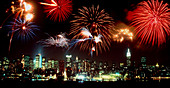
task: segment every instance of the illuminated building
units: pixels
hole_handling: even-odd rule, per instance
[[[66,67],[72,67],[72,60],[71,62],[72,55],[66,55]]]
[[[126,55],[127,59],[127,67],[131,66],[131,59],[130,61],[131,57],[131,53],[129,48],[128,47]]]
[[[2,61],[0,59],[0,70],[2,67]]]
[[[77,74],[78,72],[78,64],[79,60],[77,55],[75,61],[73,61],[73,63],[72,70],[73,74]]]
[[[29,63],[29,71],[31,74],[34,68],[33,60],[34,59],[30,58]]]
[[[101,61],[100,60],[98,69],[101,70],[103,69],[103,62]]]
[[[159,64],[157,63],[156,62],[156,67],[159,68]]]
[[[97,66],[95,65],[97,64],[96,61],[92,61],[91,64],[91,71],[94,71],[95,70]]]
[[[146,57],[141,57],[141,64],[142,68],[146,68],[147,67],[146,62]]]
[[[103,65],[103,67],[104,73],[108,73],[109,71],[108,72],[109,68],[108,70],[109,65],[108,67],[108,62],[106,60]]]
[[[54,60],[54,68],[57,73],[59,73],[59,64],[58,60]]]
[[[99,72],[100,73],[104,73],[103,68],[103,62],[101,60],[99,63],[99,68],[98,66]]]
[[[47,66],[48,64],[47,68],[50,69],[52,68],[52,60],[48,59]]]
[[[86,59],[84,61],[84,71],[86,72],[90,72],[90,61]]]
[[[24,69],[25,67],[26,71],[29,71],[29,67],[30,63],[29,65],[30,56],[24,56]]]
[[[24,55],[22,55],[22,58],[21,62],[23,66],[22,68],[24,68],[25,60],[24,59]]]
[[[39,68],[40,66],[40,55],[36,55],[35,60],[35,64],[34,62],[35,69]]]
[[[114,72],[116,67],[114,66],[116,66],[115,63],[112,63],[112,69],[111,67],[112,72]]]
[[[51,60],[51,68],[54,69],[54,60]]]
[[[2,66],[3,65],[5,69],[8,69],[10,61],[9,60],[7,57],[4,57],[2,62]]]
[[[46,63],[46,57],[42,57],[42,69],[45,70],[46,69],[46,65],[45,67]]]
[[[124,68],[124,63],[120,63],[120,68]]]

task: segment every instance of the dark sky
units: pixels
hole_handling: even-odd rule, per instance
[[[59,59],[64,59],[66,54],[69,53],[73,55],[74,59],[76,55],[77,56],[83,59],[86,58],[90,58],[88,59],[94,60],[101,61],[99,60],[113,62],[117,64],[121,62],[125,62],[127,49],[129,47],[131,51],[132,59],[132,60],[136,61],[137,65],[139,63],[142,56],[146,56],[148,65],[149,64],[156,64],[157,61],[161,64],[168,65],[170,64],[170,57],[169,50],[170,40],[167,40],[167,43],[158,48],[159,47],[152,47],[145,45],[139,47],[137,43],[137,39],[136,41],[135,38],[133,42],[129,41],[125,41],[121,43],[113,42],[111,44],[110,50],[106,50],[108,51],[102,53],[97,56],[90,57],[89,52],[87,51],[83,51],[79,50],[79,47],[77,47],[68,51],[67,50],[63,48],[51,47],[47,48],[43,48],[41,44],[39,44],[35,43],[39,40],[43,39],[48,38],[47,34],[54,36],[60,33],[60,32],[64,32],[69,33],[70,31],[70,21],[74,19],[73,18],[72,14],[65,22],[55,22],[48,19],[50,18],[46,18],[46,14],[43,11],[43,6],[38,3],[38,2],[42,2],[44,0],[26,0],[29,1],[33,4],[34,12],[34,17],[33,22],[35,22],[35,24],[39,26],[40,31],[36,32],[35,32],[37,36],[33,39],[26,41],[17,40],[17,38],[13,38],[12,44],[10,53],[9,51],[8,53],[9,39],[11,38],[7,35],[9,30],[5,29],[7,28],[2,28],[0,31],[0,56],[1,58],[5,56],[9,57],[10,59],[19,58],[20,58],[22,54],[29,55],[33,58],[34,58],[36,54],[40,53],[48,58]],[[105,9],[105,12],[109,13],[112,18],[113,16],[113,18],[115,22],[115,26],[118,27],[120,23],[121,24],[129,25],[130,24],[126,19],[126,17],[127,11],[132,10],[135,6],[135,5],[143,0],[112,0],[73,0],[73,12],[71,13],[77,13],[78,8],[82,8],[82,6],[90,6],[95,5],[95,6],[99,5],[101,9]],[[0,26],[5,19],[6,19],[9,14],[10,13],[5,13],[5,12],[10,6],[12,0],[1,0],[0,3]],[[3,24],[6,25],[9,23],[11,19],[9,19]],[[165,0],[163,1],[169,3],[169,0]]]

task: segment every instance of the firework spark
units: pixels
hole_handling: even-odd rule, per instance
[[[71,33],[69,33],[74,35],[73,39],[78,39],[91,38],[93,39],[84,42],[80,42],[80,49],[87,50],[91,50],[93,46],[94,48],[95,46],[96,55],[98,55],[98,51],[102,52],[102,50],[103,48],[106,52],[106,49],[109,49],[111,39],[109,38],[111,38],[110,34],[111,35],[110,31],[113,27],[113,22],[114,24],[112,17],[110,17],[108,13],[105,13],[104,9],[102,10],[99,9],[99,5],[95,8],[93,4],[92,7],[83,7],[83,9],[78,9],[78,14],[74,16],[75,19],[71,21],[72,25]],[[89,29],[88,31],[84,30],[82,32],[82,28],[86,28]],[[85,36],[82,36],[82,34],[85,34]],[[102,38],[101,36],[102,34]]]
[[[54,37],[50,37],[47,39],[39,41],[38,43],[42,43],[45,47],[49,47],[53,46],[60,47],[64,47],[66,48],[70,45],[68,43],[69,41],[70,40],[65,37],[65,33],[62,33]]]
[[[44,7],[45,11],[43,12],[47,13],[47,17],[52,16],[49,18],[55,21],[58,20],[60,22],[66,20],[68,18],[72,11],[72,0],[43,0],[46,2],[44,3],[45,2],[40,2],[40,4],[45,5]]]
[[[121,30],[116,30],[115,29],[116,33],[114,32],[112,33],[112,37],[114,41],[121,42],[125,39],[130,40],[132,41],[133,39],[133,33],[128,30],[130,29],[119,29]]]
[[[138,4],[137,8],[133,11],[131,12],[131,16],[133,16],[129,19],[132,21],[131,25],[136,27],[135,30],[137,36],[140,40],[140,45],[141,43],[146,44],[151,44],[152,46],[157,45],[158,47],[162,44],[166,42],[166,36],[170,34],[170,29],[169,31],[170,25],[170,10],[167,3],[163,4],[163,1],[159,2],[158,0],[147,0],[149,1],[144,1]]]

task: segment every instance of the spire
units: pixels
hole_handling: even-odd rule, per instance
[[[131,53],[129,47],[126,54],[126,57],[131,57]]]

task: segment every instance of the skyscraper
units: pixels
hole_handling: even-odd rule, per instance
[[[130,61],[131,57],[131,53],[129,48],[128,47],[126,55],[127,59],[127,67],[131,66],[131,59]]]
[[[40,57],[40,55],[36,55],[35,59],[35,63],[34,64],[35,68],[33,69],[35,69],[39,68],[40,62],[39,63]]]
[[[142,68],[146,68],[146,57],[141,57],[141,64]]]
[[[72,60],[71,62],[72,55],[66,55],[66,67],[72,67]]]
[[[29,65],[30,56],[24,56],[24,69],[25,67],[26,71],[29,71],[29,67],[30,63]]]
[[[46,65],[46,57],[42,57],[42,69],[45,70],[46,68],[45,63]]]
[[[31,74],[34,68],[33,60],[34,59],[30,58],[29,63],[29,71]]]

